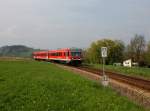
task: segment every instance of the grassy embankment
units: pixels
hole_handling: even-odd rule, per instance
[[[140,77],[148,79],[150,79],[150,68],[146,68],[136,67],[128,68],[130,67],[117,66],[109,65],[105,65],[105,69],[108,71],[111,71],[120,73],[132,76]],[[102,65],[100,64],[90,64],[91,67],[98,69],[102,69]]]
[[[49,110],[50,111],[144,111],[143,108],[131,102],[125,97],[120,96],[114,91],[109,88],[104,88],[96,82],[86,79],[80,75],[72,74],[74,73],[59,68],[49,63],[44,62],[26,61],[0,61],[0,110],[3,111],[45,111]]]

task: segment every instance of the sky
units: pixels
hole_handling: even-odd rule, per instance
[[[144,35],[147,41],[150,40],[150,0],[0,0],[0,46],[7,45],[15,45],[20,44],[35,48],[50,49],[73,47],[86,48],[90,46],[91,42],[101,39],[108,38],[114,40],[116,39],[124,41],[125,43],[129,43],[130,39],[136,34]]]

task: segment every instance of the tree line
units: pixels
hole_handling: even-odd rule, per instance
[[[137,62],[139,65],[140,66],[146,66],[150,67],[150,41],[148,42],[146,42],[145,37],[141,35],[137,35],[137,33],[130,41],[130,43],[126,45],[123,41],[119,40],[114,40],[106,39],[98,40],[94,42],[92,42],[89,48],[84,51],[84,54],[85,62],[92,63],[102,63],[101,52],[101,47],[107,47],[108,49],[108,57],[106,59],[106,64],[121,63],[125,60],[130,59],[132,59],[133,62]]]

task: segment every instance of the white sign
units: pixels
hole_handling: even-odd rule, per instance
[[[101,47],[101,53],[102,57],[107,57],[107,47]]]

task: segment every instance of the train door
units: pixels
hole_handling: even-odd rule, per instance
[[[66,51],[65,54],[65,59],[69,60],[67,59],[69,59],[69,54],[70,56],[69,51]]]
[[[49,53],[47,52],[46,52],[46,59],[47,61],[49,57]]]
[[[65,52],[66,59],[68,59],[68,52],[69,51]]]

